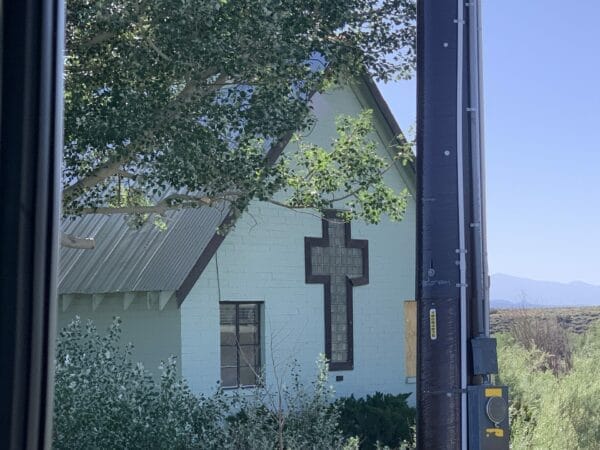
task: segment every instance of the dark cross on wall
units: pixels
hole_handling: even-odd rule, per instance
[[[353,370],[353,287],[368,284],[368,240],[356,240],[351,238],[351,225],[337,217],[337,211],[328,211],[322,221],[322,238],[305,237],[305,263],[306,283],[320,283],[324,285],[325,349],[325,353],[330,363],[329,370]]]

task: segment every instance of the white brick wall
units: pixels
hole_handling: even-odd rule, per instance
[[[258,226],[243,220],[224,243],[182,305],[182,350],[183,370],[193,389],[200,392],[211,392],[219,378],[219,287],[222,301],[264,301],[265,368],[267,380],[274,380],[274,370],[297,358],[308,380],[314,374],[315,360],[324,349],[323,286],[304,283],[304,236],[321,236],[320,220],[307,215],[285,211],[282,216],[276,206],[254,205],[251,211],[258,221]],[[363,395],[377,391],[398,393],[412,391],[414,386],[404,384],[404,358],[403,301],[413,298],[414,272],[414,248],[409,230],[413,217],[412,213],[401,223],[384,223],[376,227],[353,224],[353,237],[369,240],[370,280],[368,285],[354,288],[354,370],[332,373],[332,381],[337,392],[342,395]],[[344,375],[344,382],[334,382],[335,375]],[[287,226],[287,231],[278,233],[277,228]],[[219,282],[216,268],[218,258]]]
[[[106,295],[95,311],[93,310],[91,295],[74,295],[71,302],[66,310],[62,311],[62,302],[59,302],[58,327],[58,332],[78,315],[84,325],[91,318],[100,333],[104,333],[112,322],[114,316],[119,316],[122,320],[122,332],[121,336],[123,345],[130,342],[134,345],[132,357],[134,361],[141,361],[148,370],[157,375],[161,361],[165,361],[172,355],[176,356],[180,366],[181,332],[180,311],[175,300],[171,299],[161,311],[156,300],[148,302],[146,293],[138,293],[133,301],[125,311],[122,293]]]
[[[264,301],[264,359],[267,383],[287,373],[286,365],[296,359],[307,382],[314,378],[315,361],[324,348],[324,298],[322,285],[305,283],[304,236],[321,237],[321,220],[313,215],[286,210],[270,204],[256,203],[225,240],[184,302],[181,308],[182,349],[183,373],[196,392],[212,392],[220,376],[219,333],[219,301]],[[415,213],[413,201],[402,223],[391,223],[386,220],[376,226],[357,223],[352,224],[352,238],[369,239],[369,259],[370,279],[368,285],[354,288],[354,371],[331,372],[330,379],[339,395],[364,395],[378,391],[397,393],[414,391],[414,385],[406,384],[404,370],[404,337],[403,300],[414,299]],[[358,99],[349,89],[322,96],[316,100],[318,122],[309,139],[326,146],[333,135],[333,123],[336,111],[353,114],[363,108]],[[396,170],[387,172],[387,182],[399,190],[406,185]],[[344,381],[336,382],[335,375],[343,375]],[[219,276],[217,281],[217,259]]]

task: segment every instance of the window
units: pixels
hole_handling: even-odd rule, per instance
[[[220,302],[220,330],[221,342],[220,346],[221,360],[221,386],[228,388],[244,387],[257,385],[261,370],[261,354],[260,323],[261,303],[251,302]]]

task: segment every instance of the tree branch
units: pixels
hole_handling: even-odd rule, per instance
[[[322,219],[322,215],[320,214],[305,210],[308,208],[304,207],[297,207],[291,206],[285,203],[281,202],[271,199],[268,200],[266,200],[268,203],[288,209],[296,212],[310,215],[317,218]]]
[[[135,174],[121,169],[120,169],[116,171],[114,175],[121,176],[119,177],[131,179],[135,180],[139,178],[140,175]]]
[[[63,198],[68,198],[73,196],[79,192],[94,186],[108,178],[117,174],[123,164],[129,161],[130,158],[123,157],[116,160],[108,162],[98,167],[85,177],[80,179],[75,183],[63,189]]]
[[[357,187],[357,188],[344,195],[340,197],[335,198],[335,197],[331,199],[331,202],[338,202],[349,198],[356,195],[362,188],[363,187]]]
[[[75,197],[77,194],[98,184],[110,177],[122,173],[121,167],[132,160],[135,154],[135,149],[141,146],[131,143],[129,147],[131,149],[128,153],[113,161],[107,162],[99,166],[86,176],[80,179],[75,183],[63,189],[63,198]],[[227,80],[226,74],[219,74],[215,82],[208,85],[201,84],[193,80],[189,81],[180,93],[173,99],[173,104],[190,101],[194,94],[199,90],[203,90],[207,93],[213,92],[220,88],[220,84]],[[149,129],[144,132],[141,141],[150,141],[155,130]],[[208,78],[214,74],[215,68],[210,68],[201,73],[202,78]],[[171,119],[177,114],[173,112],[167,114],[166,120]],[[173,111],[172,107],[165,109]],[[161,109],[160,114],[165,111]],[[164,117],[161,123],[164,123]]]
[[[82,46],[86,48],[90,48],[94,46],[102,43],[109,40],[110,39],[115,36],[117,34],[112,32],[108,32],[104,31],[106,32],[101,32],[96,35],[91,39],[88,41],[84,43],[82,43]]]
[[[210,206],[214,204],[214,199],[207,197],[202,197],[179,194],[174,194],[167,197],[154,205],[131,205],[120,207],[105,206],[92,208],[85,208],[79,211],[82,214],[100,214],[104,215],[125,214],[157,214],[161,215],[170,210],[176,210],[186,208],[195,208],[203,206]]]
[[[163,52],[162,51],[149,37],[146,37],[145,39],[147,43],[160,57],[169,62],[172,62],[172,59]]]
[[[60,243],[62,247],[77,249],[95,249],[95,242],[94,238],[83,238],[68,234],[63,232],[60,237]]]
[[[123,207],[108,207],[88,208],[79,212],[85,214],[102,214],[106,215],[121,214],[163,214],[169,210],[176,210],[186,208],[196,208],[202,206],[212,206],[216,201],[207,197],[201,197],[182,194],[172,194],[154,205],[144,206],[138,206],[134,205]],[[84,238],[65,233],[61,233],[60,242],[61,246],[66,248],[81,249],[95,249],[95,238]]]

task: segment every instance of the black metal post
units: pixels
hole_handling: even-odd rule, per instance
[[[417,443],[418,449],[508,449],[507,388],[491,385],[490,375],[498,372],[495,340],[489,337],[489,309],[485,223],[485,196],[481,78],[481,33],[480,0],[458,0],[442,2],[434,0],[418,0],[418,62],[417,77],[418,99],[417,126],[417,294],[418,308]]]
[[[418,0],[417,51],[418,56],[417,85],[418,106],[417,111],[417,298],[418,305],[417,396],[417,445],[419,449],[459,449],[462,445],[463,412],[465,399],[463,373],[464,332],[461,328],[461,304],[464,300],[464,275],[460,273],[464,263],[464,212],[460,210],[462,191],[462,149],[463,129],[461,125],[463,70],[460,58],[463,52],[461,15],[463,10],[457,1]]]
[[[0,323],[0,449],[27,449],[50,448],[51,429],[53,348],[59,211],[60,159],[62,148],[62,56],[64,21],[62,0],[23,0],[1,2],[1,44],[0,199]]]

